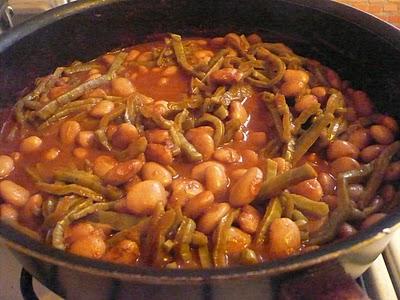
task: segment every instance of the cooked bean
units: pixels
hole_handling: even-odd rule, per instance
[[[318,103],[316,96],[309,94],[307,95],[302,96],[297,100],[295,105],[295,109],[297,112],[301,112],[308,109],[314,105]]]
[[[32,226],[36,226],[38,221],[39,221],[42,216],[42,208],[43,198],[40,194],[36,194],[32,196],[31,196],[23,207],[21,211],[20,212],[20,217],[19,217],[24,223],[25,224]]]
[[[58,148],[54,147],[46,151],[43,155],[46,160],[53,160],[57,158],[60,153],[60,150]]]
[[[329,68],[326,71],[326,77],[329,83],[332,87],[336,89],[341,90],[342,86],[342,82],[339,76],[336,72]]]
[[[129,96],[131,94],[135,92],[135,89],[130,80],[126,78],[120,77],[114,78],[111,82],[112,91],[113,95],[123,97]]]
[[[343,223],[339,228],[338,235],[339,237],[345,239],[343,238],[347,238],[351,236],[352,236],[357,233],[357,229],[356,229],[351,225],[348,223]]]
[[[112,138],[112,137],[118,129],[118,126],[114,124],[110,124],[107,128],[106,131],[106,135],[108,140],[111,140]]]
[[[208,50],[199,50],[195,52],[194,53],[194,57],[195,57],[200,61],[198,62],[204,63],[208,63],[212,56],[213,58],[214,54],[212,51]]]
[[[261,43],[262,41],[261,37],[258,34],[254,33],[247,36],[247,39],[250,44],[254,44]]]
[[[326,88],[322,86],[317,86],[319,87],[315,87],[311,89],[311,93],[316,96],[316,97],[321,98],[325,97],[327,93],[326,90]]]
[[[151,130],[146,130],[146,132],[145,132],[148,143],[164,144],[165,143],[170,139],[169,133],[167,130],[157,129],[153,129]]]
[[[136,140],[139,136],[139,135],[138,131],[134,125],[128,123],[124,123],[120,125],[119,126],[117,130],[113,135],[112,138],[112,144],[117,147],[123,149],[124,149],[131,143]]]
[[[113,54],[106,54],[102,56],[102,60],[108,64],[109,64],[109,65],[113,63],[115,59],[115,55]]]
[[[227,147],[223,147],[216,150],[213,155],[214,159],[223,163],[234,163],[239,162],[241,158],[238,152],[235,150],[231,148]]]
[[[395,187],[391,184],[385,184],[382,188],[380,194],[385,202],[388,203],[389,203],[393,200],[396,193],[396,191]]]
[[[149,162],[145,163],[141,171],[142,177],[145,180],[154,180],[158,181],[165,187],[169,186],[172,182],[172,176],[170,172],[160,164],[153,162]]]
[[[250,234],[252,234],[256,232],[259,223],[261,219],[261,215],[260,214],[255,208],[250,205],[246,205],[242,207],[237,221],[241,229],[246,232]]]
[[[92,117],[99,118],[103,117],[103,116],[112,112],[115,106],[113,102],[112,101],[104,100],[96,104],[93,108],[89,113]]]
[[[73,242],[69,248],[69,252],[73,253],[73,254],[90,258],[94,258],[97,259],[101,258],[104,254],[106,250],[106,245],[102,237],[101,237],[97,235],[89,235],[77,240],[74,243]]]
[[[391,163],[386,171],[385,176],[385,180],[392,181],[396,181],[400,179],[400,161],[396,161],[396,162]]]
[[[382,115],[381,116],[377,121],[377,123],[384,126],[389,129],[395,134],[397,134],[399,131],[399,126],[396,120],[390,116]]]
[[[126,58],[127,61],[132,61],[136,60],[136,58],[140,55],[140,51],[139,51],[135,49],[131,50],[129,53],[128,51],[128,56]]]
[[[292,81],[302,82],[306,84],[309,82],[309,76],[307,72],[301,70],[297,70],[287,69],[284,74],[284,78],[283,76],[284,81],[288,82]]]
[[[69,244],[71,244],[78,240],[88,236],[91,235],[98,235],[102,236],[100,231],[96,231],[96,229],[93,224],[86,222],[80,222],[75,224],[74,224],[66,229],[64,236],[66,240]]]
[[[322,173],[319,173],[317,179],[321,186],[324,195],[331,195],[335,193],[335,188],[336,186],[335,181],[330,174],[324,172],[320,172]]]
[[[25,205],[29,198],[30,194],[28,190],[27,190],[23,187],[9,180],[4,180],[0,182],[0,195],[3,200],[7,203],[11,204],[17,207],[21,207]]]
[[[246,149],[241,152],[242,156],[243,162],[249,165],[255,165],[258,163],[258,159],[259,159],[258,155],[255,151],[247,149]]]
[[[3,179],[9,176],[10,174],[14,169],[14,162],[12,158],[10,156],[6,155],[0,155],[0,179]]]
[[[20,152],[12,152],[10,155],[10,157],[15,161],[13,162],[18,162],[21,158],[22,156]]]
[[[168,147],[164,145],[151,143],[152,144],[148,144],[145,153],[147,160],[157,162],[163,165],[171,165],[173,161],[173,156],[171,151]]]
[[[76,121],[70,120],[65,122],[61,125],[61,126],[59,130],[59,134],[61,142],[66,145],[70,145],[74,143],[78,135],[81,130],[80,124]]]
[[[238,168],[240,169],[236,169],[230,173],[230,181],[231,185],[233,184],[239,179],[246,173],[248,169],[242,168]]]
[[[238,256],[245,249],[250,245],[251,241],[251,236],[247,233],[244,232],[238,228],[232,226],[228,229],[227,233],[227,237],[226,250],[228,254],[229,255],[234,256]]]
[[[254,132],[249,132],[248,137],[248,142],[253,145],[260,147],[266,145],[267,141],[267,134],[264,132],[260,131],[256,131]]]
[[[93,147],[95,143],[96,139],[96,137],[93,131],[80,131],[77,137],[77,142],[81,147],[88,148]]]
[[[102,178],[103,177],[113,168],[117,165],[118,162],[112,157],[110,156],[100,155],[102,156],[99,156],[95,159],[93,168],[94,174]]]
[[[368,96],[365,92],[361,91],[354,91],[356,92],[352,93],[352,98],[354,102],[354,108],[355,110],[360,116],[365,117],[372,115],[374,108],[372,103]]]
[[[73,155],[77,158],[82,160],[88,157],[89,153],[89,152],[86,148],[80,147],[78,147],[73,150]]]
[[[139,173],[143,165],[143,161],[137,159],[133,159],[127,161],[121,162],[108,171],[103,177],[103,181],[107,184],[115,185],[119,185],[123,184],[127,182],[138,173]]]
[[[228,85],[232,85],[239,82],[243,77],[243,73],[241,72],[237,69],[228,67],[229,68],[223,68],[215,71],[210,74],[210,81],[211,81],[216,84]]]
[[[290,169],[290,165],[284,158],[280,157],[275,157],[277,158],[273,158],[272,160],[277,163],[277,175],[281,174],[289,170]]]
[[[286,97],[295,97],[305,92],[306,84],[302,81],[287,81],[283,83],[280,89],[281,93]]]
[[[170,198],[170,203],[175,204],[182,206],[190,199],[204,191],[204,188],[200,182],[196,180],[182,178],[178,178],[178,179],[173,180],[171,187],[172,189],[172,194]]]
[[[122,241],[118,243],[106,252],[102,259],[115,263],[126,264],[133,264],[137,260],[140,255],[140,251],[139,247],[136,242],[135,242],[131,240],[122,240]]]
[[[148,51],[142,53],[138,56],[137,61],[140,62],[147,62],[153,59],[153,55],[152,52]]]
[[[204,234],[208,234],[212,232],[218,224],[221,219],[228,213],[230,209],[230,205],[226,203],[214,203],[204,214],[199,220],[198,223],[198,230],[204,233]]]
[[[350,198],[354,201],[357,201],[363,192],[364,190],[364,186],[360,184],[349,184],[348,186],[348,190]]]
[[[107,94],[103,89],[99,88],[95,89],[86,93],[85,92],[84,98],[104,98],[108,95]]]
[[[263,178],[263,174],[261,170],[256,167],[251,168],[231,187],[229,197],[229,201],[232,206],[237,207],[245,205],[250,203],[254,200],[258,193],[260,186],[261,181],[262,182]]]
[[[163,86],[167,84],[169,80],[168,78],[164,77],[163,77],[159,79],[158,84],[159,86]]]
[[[357,158],[359,154],[359,149],[354,145],[349,142],[341,140],[336,140],[329,144],[329,145],[327,149],[327,156],[329,160],[334,160],[338,158],[346,156],[351,157],[355,159],[357,159]]]
[[[360,227],[362,229],[366,229],[374,225],[386,217],[386,214],[384,213],[376,213],[367,217],[362,223]]]
[[[337,159],[331,163],[331,170],[332,174],[336,176],[340,173],[356,169],[360,168],[360,164],[354,159],[350,157],[342,157]]]
[[[225,172],[225,167],[221,164],[215,161],[208,161],[199,164],[193,167],[191,173],[191,177],[201,182],[204,182],[205,180],[205,172],[207,168],[214,165],[218,167],[223,171]]]
[[[192,131],[190,133],[190,129],[186,135],[186,137],[190,143],[192,143],[196,150],[200,152],[203,156],[203,160],[205,160],[205,161],[210,159],[214,152],[215,147],[213,138],[208,134],[206,133],[200,133],[196,131]]]
[[[377,158],[384,149],[386,147],[383,145],[372,145],[365,147],[360,153],[360,157],[364,162],[368,163]]]
[[[3,221],[17,221],[18,219],[18,212],[14,207],[13,205],[5,203],[1,203],[3,204],[0,204],[0,220]]]
[[[163,76],[170,76],[175,75],[178,71],[178,67],[176,66],[169,66],[162,72]]]
[[[372,140],[369,130],[363,128],[355,131],[349,135],[348,141],[357,147],[361,150],[371,144]]]
[[[226,175],[225,170],[216,165],[212,165],[208,167],[207,167],[205,171],[205,183],[206,189],[210,191],[214,194],[216,198],[220,198],[225,195],[229,181]]]
[[[277,258],[283,258],[288,256],[298,251],[301,245],[300,231],[297,225],[291,220],[287,218],[278,218],[273,220],[270,226],[269,233],[269,253],[272,257]]]
[[[380,125],[374,125],[370,127],[370,133],[373,139],[378,143],[384,145],[392,144],[395,139],[395,137],[391,130],[390,131],[387,127]]]
[[[222,46],[225,42],[225,41],[224,37],[214,37],[216,38],[212,38],[210,41],[211,44],[215,46]]]
[[[323,190],[320,183],[317,179],[311,179],[300,182],[296,185],[289,188],[290,192],[296,194],[301,195],[314,201],[320,201],[323,195]]]
[[[209,191],[204,191],[187,200],[184,206],[183,213],[187,216],[193,219],[195,219],[205,212],[214,202],[214,194]]]
[[[20,145],[20,151],[24,153],[31,153],[37,151],[41,148],[42,143],[42,139],[36,136],[31,136],[22,140],[22,141]]]
[[[248,114],[246,110],[242,104],[238,101],[234,101],[230,104],[229,109],[229,115],[230,119],[237,119],[243,124],[248,118]]]
[[[332,210],[336,209],[337,205],[337,196],[335,195],[325,195],[324,197],[323,195],[322,201],[328,204],[330,210]]]
[[[157,181],[153,180],[146,180],[141,182],[140,182],[130,188],[127,195],[126,204],[128,211],[134,214],[141,215],[149,215],[153,212],[159,202],[163,204],[161,205],[165,205],[167,201],[167,193],[161,183]]]

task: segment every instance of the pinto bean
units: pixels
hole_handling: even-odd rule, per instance
[[[113,95],[117,96],[124,97],[128,96],[135,92],[135,89],[130,80],[126,78],[120,77],[116,77],[118,78],[114,78],[111,82],[111,86]]]
[[[336,72],[329,68],[326,71],[326,77],[330,85],[334,88],[340,90],[342,89],[342,81],[339,76]]]
[[[360,157],[364,162],[368,163],[377,158],[384,149],[386,147],[383,145],[372,145],[365,147],[360,153]]]
[[[0,220],[3,221],[18,221],[18,212],[13,205],[7,203],[4,203],[0,204]]]
[[[0,195],[3,200],[7,203],[14,205],[16,207],[21,207],[25,205],[29,198],[30,194],[28,190],[27,190],[23,187],[9,180],[4,180],[0,182]]]
[[[170,138],[169,134],[167,130],[157,129],[153,129],[151,130],[146,130],[145,133],[148,143],[165,144]]]
[[[160,164],[153,162],[149,162],[145,163],[141,171],[143,180],[154,180],[158,181],[165,187],[169,186],[172,182],[172,176],[170,172]]]
[[[172,187],[172,193],[170,199],[170,204],[175,204],[179,206],[183,206],[190,199],[203,192],[204,191],[204,187],[199,181],[190,179],[182,178],[178,178],[172,182],[171,189]]]
[[[397,162],[392,162],[389,166],[385,174],[385,180],[390,181],[396,181],[400,179],[400,161],[395,161]]]
[[[117,147],[123,149],[127,147],[128,145],[139,137],[139,135],[138,131],[134,125],[128,123],[124,123],[120,125],[119,125],[117,130],[113,136],[112,137],[112,144]]]
[[[311,93],[316,96],[316,97],[321,98],[325,97],[327,93],[326,88],[321,86],[317,86],[319,87],[315,87],[311,89]]]
[[[341,173],[344,172],[360,168],[360,164],[354,159],[350,157],[340,157],[331,163],[331,170],[332,174],[336,176]]]
[[[114,102],[107,100],[103,100],[101,101],[95,105],[89,113],[92,117],[97,118],[102,118],[103,116],[112,112],[115,106]]]
[[[240,70],[233,68],[229,67],[227,68],[223,68],[213,72],[210,75],[210,81],[211,81],[216,84],[225,85],[232,85],[239,82],[243,77],[243,73],[239,71]]]
[[[261,219],[261,215],[260,214],[255,208],[250,205],[246,205],[242,207],[237,221],[241,229],[246,232],[250,234],[252,234],[256,232],[259,223]]]
[[[93,168],[94,174],[102,178],[103,177],[112,169],[119,163],[112,157],[110,156],[102,155],[100,156],[99,156],[95,159]]]
[[[77,240],[73,243],[71,245],[68,250],[71,253],[81,256],[98,259],[102,257],[106,250],[106,245],[102,237],[98,235],[89,235]]]
[[[6,155],[0,155],[0,179],[3,179],[9,176],[10,174],[14,169],[14,161],[10,156]]]
[[[362,223],[360,227],[362,229],[366,229],[374,225],[380,221],[384,218],[385,218],[387,214],[383,213],[374,213],[376,214],[372,214],[365,219]]]
[[[324,172],[320,172],[322,173],[319,173],[317,179],[321,186],[324,195],[333,195],[335,192],[335,185],[336,187],[335,181],[331,176],[330,174]]]
[[[383,126],[384,126],[392,131],[392,133],[397,134],[399,131],[399,126],[396,120],[393,118],[389,116],[384,115],[380,115],[380,118],[378,118],[377,123]]]
[[[93,131],[80,131],[78,135],[76,140],[79,145],[84,148],[89,148],[93,147],[96,141],[96,137]]]
[[[308,109],[319,102],[316,96],[309,94],[307,95],[301,96],[297,102],[296,100],[295,109],[297,112],[301,112]]]
[[[214,159],[223,163],[235,163],[239,162],[241,158],[238,152],[235,150],[231,148],[227,147],[223,147],[216,150],[213,155]]]
[[[126,203],[128,211],[135,214],[140,215],[149,215],[153,212],[156,207],[158,203],[165,205],[167,201],[167,193],[161,183],[157,181],[153,180],[146,180],[136,184],[129,189],[127,196]]]
[[[294,97],[298,96],[303,93],[304,93],[306,86],[306,84],[302,81],[296,81],[292,80],[294,81],[287,81],[283,83],[280,89],[281,93],[286,97]]]
[[[378,143],[384,145],[392,144],[395,139],[395,137],[391,130],[390,131],[387,127],[380,125],[374,125],[370,127],[370,133],[373,139]]]
[[[277,258],[281,258],[286,257],[296,252],[300,249],[301,243],[300,231],[297,225],[293,221],[288,218],[279,218],[272,221],[269,231],[269,253],[272,257]]]
[[[261,131],[257,132],[251,131],[253,132],[249,132],[248,137],[248,142],[253,145],[259,146],[260,147],[266,145],[267,141],[267,135],[266,133]]]
[[[272,160],[277,163],[277,173],[278,175],[283,173],[289,170],[290,169],[290,165],[289,164],[284,158],[280,157],[275,157],[277,158],[273,158]]]
[[[221,169],[221,170],[225,172],[225,167],[221,164],[215,161],[208,161],[199,164],[193,167],[191,173],[191,178],[192,178],[201,182],[205,182],[205,173],[207,168],[214,165]]]
[[[191,218],[195,219],[205,212],[214,202],[214,196],[212,192],[208,191],[204,191],[187,200],[184,206],[183,213],[187,216]]]
[[[287,69],[284,74],[283,80],[287,82],[294,81],[302,82],[306,84],[309,82],[309,75],[307,72],[300,70]]]
[[[151,143],[152,144],[148,144],[145,153],[147,160],[157,162],[163,165],[171,165],[173,161],[173,156],[171,151],[168,147],[164,145]]]
[[[204,234],[208,234],[212,232],[216,227],[221,219],[228,213],[230,209],[230,205],[227,203],[214,203],[201,217],[198,222],[198,230],[204,233]]]
[[[232,185],[246,173],[248,169],[242,168],[241,168],[233,170],[230,174],[230,181],[231,185]]]
[[[351,96],[354,103],[354,108],[358,115],[365,117],[371,116],[374,110],[374,107],[371,101],[366,93],[362,91],[354,91]]]
[[[45,159],[50,161],[56,159],[60,153],[60,149],[59,149],[55,147],[53,147],[46,151],[43,155]]]
[[[61,142],[66,145],[70,145],[74,143],[78,135],[81,130],[80,124],[76,121],[70,120],[65,122],[61,125],[61,126],[59,130],[59,134]]]
[[[247,39],[250,44],[254,44],[261,43],[262,41],[261,37],[258,34],[254,33],[247,36]]]
[[[42,143],[42,139],[36,136],[31,136],[22,140],[22,141],[20,145],[20,151],[24,153],[31,153],[37,151],[41,148]]]
[[[225,170],[216,165],[212,165],[208,167],[207,167],[205,171],[205,183],[206,189],[210,191],[214,194],[216,198],[221,198],[226,193],[228,184],[229,184],[229,181],[226,175]]]
[[[178,67],[176,66],[168,66],[168,68],[167,66],[163,72],[162,71],[163,76],[170,76],[175,75],[178,71]]]
[[[229,115],[230,119],[238,119],[242,124],[245,123],[248,118],[248,114],[246,110],[242,104],[238,101],[234,101],[230,104],[229,109]]]
[[[338,158],[346,156],[351,157],[355,159],[357,159],[357,158],[359,154],[359,149],[354,145],[349,142],[341,140],[336,140],[329,144],[327,151],[327,156],[329,160],[334,160]]]
[[[86,148],[80,147],[78,147],[74,149],[73,152],[72,152],[75,157],[82,160],[86,158],[87,158],[88,154],[89,156],[89,152]]]
[[[233,226],[228,229],[227,233],[227,237],[226,250],[228,254],[228,255],[235,256],[239,256],[241,252],[249,246],[251,242],[251,236],[238,228]]]
[[[317,179],[309,179],[311,180],[306,180],[299,183],[289,188],[290,192],[296,194],[301,195],[314,201],[320,201],[323,195],[323,190],[320,183]]]
[[[107,251],[103,257],[102,259],[115,263],[126,264],[130,264],[128,265],[134,264],[140,255],[140,251],[139,247],[135,241],[129,240],[122,240],[122,241],[118,243]]]
[[[371,144],[372,140],[369,130],[363,128],[355,131],[349,135],[348,141],[359,149],[361,150]]]
[[[35,194],[30,197],[24,206],[22,210],[22,215],[25,221],[28,221],[34,219],[38,217],[41,217],[42,209],[43,198],[41,194]]]
[[[194,132],[189,132],[189,133],[185,135],[189,142],[191,142],[196,149],[203,155],[203,160],[205,160],[206,161],[210,159],[214,152],[215,147],[213,138],[208,134],[204,133]]]
[[[244,163],[251,165],[256,165],[258,162],[258,155],[255,151],[247,149],[243,150],[241,154],[242,154],[242,158]]]
[[[139,173],[144,163],[144,162],[138,159],[132,159],[134,160],[130,160],[123,162],[119,163],[107,172],[103,177],[103,181],[107,184],[116,185],[120,185],[127,182],[138,173]]]
[[[136,60],[136,58],[140,55],[140,51],[139,51],[135,49],[132,50],[128,52],[128,56],[126,58],[127,61],[132,61]]]
[[[229,201],[232,206],[237,207],[245,205],[250,203],[254,200],[258,193],[260,186],[261,181],[262,182],[263,178],[263,174],[261,170],[257,167],[253,167],[248,170],[239,180],[235,182],[230,191],[229,197]]]

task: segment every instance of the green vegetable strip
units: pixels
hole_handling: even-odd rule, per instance
[[[144,262],[151,263],[151,261],[154,249],[155,241],[155,237],[154,233],[157,227],[159,222],[164,214],[164,208],[161,202],[158,202],[155,210],[151,216],[147,228],[146,235],[144,240],[143,245],[141,248],[141,255]]]
[[[136,140],[131,142],[127,148],[121,151],[116,151],[112,150],[113,155],[120,161],[124,161],[137,158],[140,154],[145,152],[148,144],[147,139],[144,137],[140,137]]]
[[[308,218],[300,211],[296,209],[294,209],[292,215],[292,217],[291,218],[296,221],[303,221],[308,222]]]
[[[64,69],[64,73],[67,75],[71,75],[75,73],[89,71],[92,69],[102,67],[98,64],[94,63],[86,63],[84,64],[80,63],[73,66],[68,67]]]
[[[102,117],[99,124],[99,129],[96,130],[95,133],[99,141],[103,147],[109,151],[112,149],[106,135],[106,130],[110,122],[117,118],[123,114],[125,110],[125,105],[120,105],[120,106],[116,108],[111,112]]]
[[[104,200],[103,196],[88,188],[75,184],[70,184],[66,185],[62,184],[50,184],[43,182],[38,182],[37,184],[36,182],[36,187],[41,191],[51,194],[58,195],[62,195],[75,194],[84,197],[86,197],[98,202],[103,202]]]
[[[175,127],[173,126],[172,126],[169,131],[171,137],[175,145],[182,150],[182,151],[189,160],[193,162],[201,161],[203,158],[202,154],[198,152],[194,146],[190,143],[187,140],[181,132],[177,131]]]
[[[141,217],[137,217],[130,214],[121,213],[112,211],[104,211],[100,210],[97,211],[87,218],[88,221],[102,224],[106,224],[110,226],[114,230],[119,231],[126,230],[137,224],[145,218]]]
[[[182,68],[184,70],[189,73],[194,75],[194,76],[202,78],[204,75],[204,73],[195,71],[195,70],[187,61],[184,49],[182,42],[181,36],[174,34],[170,34],[172,40],[171,41],[172,46],[174,50],[176,58],[178,63]]]
[[[294,215],[295,208],[295,204],[292,198],[286,196],[286,193],[282,193],[282,194],[279,198],[280,201],[283,208],[283,212],[282,214],[283,216],[291,219],[294,218],[293,213]]]
[[[243,250],[240,255],[240,260],[241,264],[246,265],[258,264],[258,259],[256,254],[254,250],[247,248]]]
[[[269,226],[271,225],[272,221],[282,216],[282,207],[278,197],[274,197],[276,198],[271,199],[266,208],[266,210],[262,220],[260,222],[256,231],[254,239],[256,247],[259,248],[263,247],[264,244],[267,239],[268,229],[269,231]]]
[[[239,130],[241,125],[242,125],[240,120],[235,118],[236,119],[232,119],[226,122],[225,129],[225,135],[223,139],[223,144],[232,140],[235,133]]]
[[[268,110],[270,113],[276,129],[280,138],[283,142],[284,139],[283,134],[283,126],[280,114],[276,106],[275,99],[275,95],[271,93],[265,92],[262,95],[262,99],[263,99],[266,105]]]
[[[182,262],[186,264],[190,264],[193,260],[192,255],[190,248],[190,243],[192,242],[193,232],[194,234],[196,228],[196,224],[193,220],[186,217],[184,217],[182,222],[177,231],[175,238],[178,255],[182,261]]]
[[[292,116],[284,96],[280,94],[279,94],[275,96],[275,101],[277,109],[282,119],[282,137],[281,137],[283,142],[287,143],[291,140],[292,136]]]
[[[303,212],[314,215],[320,217],[321,217],[325,216],[329,214],[329,206],[324,202],[320,202],[311,200],[303,196],[295,194],[284,193],[285,198],[290,199],[292,200],[296,208]]]
[[[371,200],[376,194],[384,178],[387,169],[393,156],[400,151],[400,141],[396,141],[383,150],[379,156],[374,163],[374,169],[365,187],[365,188],[358,201],[358,205],[362,208],[368,206]]]
[[[276,176],[277,176],[277,169],[278,165],[277,162],[274,161],[270,159],[267,159],[266,162],[265,180],[265,182],[269,181],[271,179]]]
[[[303,133],[297,141],[294,154],[293,155],[293,164],[296,164],[311,147],[316,141],[319,137],[324,129],[331,123],[334,118],[333,114],[328,113],[319,117],[311,126],[307,131]]]
[[[153,265],[158,266],[162,266],[168,255],[165,250],[163,246],[171,229],[175,222],[176,218],[176,212],[172,209],[169,210],[163,215],[157,225],[156,231],[154,232],[155,238],[155,243],[154,248],[155,246],[153,257]]]
[[[57,200],[53,199],[51,204],[47,203],[53,206],[51,211],[49,213],[45,218],[43,223],[43,227],[47,229],[53,228],[56,224],[58,222],[63,219],[66,215],[78,205],[86,201],[87,199],[73,195],[71,196],[67,196]]]
[[[211,256],[207,245],[199,247],[198,251],[199,261],[200,259],[200,264],[203,269],[210,268],[212,267]]]
[[[135,225],[127,229],[118,232],[106,241],[107,246],[110,247],[114,246],[121,241],[126,239],[134,241],[139,245],[141,244],[141,239],[145,232],[146,233],[149,226],[150,221],[150,217],[145,217]]]
[[[214,142],[216,147],[220,145],[221,145],[222,141],[225,131],[225,127],[222,121],[218,118],[217,117],[207,113],[205,113],[201,118],[197,120],[196,125],[197,126],[204,123],[209,123],[213,124],[215,130],[214,137]]]
[[[192,240],[192,244],[196,246],[206,246],[208,243],[208,239],[206,235],[198,231],[196,231],[193,233]]]
[[[256,203],[264,202],[269,199],[278,195],[285,189],[291,186],[301,182],[305,180],[316,178],[317,174],[313,167],[307,163],[299,167],[291,169],[281,174],[274,177],[267,181],[262,183],[261,188],[257,197]]]
[[[302,111],[298,117],[294,120],[294,125],[293,134],[295,135],[301,130],[301,126],[306,123],[306,122],[310,117],[319,113],[320,111],[320,105],[318,102],[307,109]]]
[[[213,261],[215,267],[227,267],[228,263],[226,246],[228,238],[228,231],[232,224],[239,214],[239,210],[233,210],[223,217],[220,221],[216,229],[215,233],[216,237],[213,252]]]

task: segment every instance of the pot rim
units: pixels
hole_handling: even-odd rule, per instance
[[[299,255],[249,266],[232,267],[220,269],[209,269],[205,270],[199,269],[187,270],[177,269],[173,270],[148,267],[130,266],[121,265],[77,256],[56,249],[34,240],[14,229],[5,223],[0,223],[0,240],[12,249],[55,265],[95,275],[136,282],[165,284],[200,283],[210,280],[221,280],[257,277],[262,276],[274,276],[336,259],[343,255],[366,247],[372,243],[392,233],[400,227],[400,209],[372,227],[346,240],[336,242],[320,249]],[[360,11],[346,5],[328,0],[278,0],[282,2],[310,8],[342,19],[372,33],[400,51],[400,30],[393,26],[369,14]],[[84,0],[56,8],[15,27],[0,38],[0,53],[4,51],[18,41],[36,31],[53,23],[77,13],[81,13],[117,2],[124,2],[128,0]]]

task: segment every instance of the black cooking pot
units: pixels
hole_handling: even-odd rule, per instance
[[[400,106],[396,104],[400,97],[400,32],[394,27],[369,15],[340,4],[325,0],[240,0],[230,1],[140,0],[136,1],[110,0],[93,0],[80,2],[53,10],[17,27],[0,38],[0,102],[3,106],[12,104],[23,89],[30,85],[37,77],[47,74],[58,66],[70,64],[75,59],[88,60],[112,49],[142,42],[155,33],[174,32],[191,36],[213,36],[225,34],[232,31],[246,33],[258,32],[268,41],[283,41],[301,55],[314,58],[338,71],[342,78],[350,79],[356,87],[366,90],[375,101],[379,109],[400,117]],[[0,237],[11,249],[26,269],[45,285],[59,294],[70,299],[117,299],[134,298],[161,299],[188,298],[192,300],[205,298],[238,299],[267,299],[275,297],[280,284],[290,278],[332,262],[339,264],[354,278],[360,275],[383,250],[395,229],[400,226],[400,209],[378,224],[348,240],[338,242],[309,253],[253,266],[206,270],[167,270],[119,265],[82,258],[49,247],[33,240],[0,222]]]

